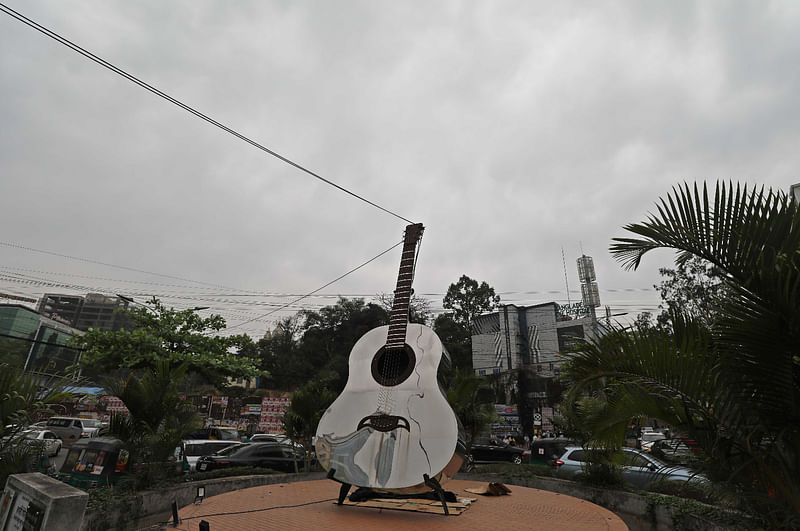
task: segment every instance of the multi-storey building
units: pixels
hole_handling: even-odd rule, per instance
[[[551,302],[531,306],[501,305],[496,312],[479,316],[474,320],[472,334],[472,361],[475,372],[480,375],[495,375],[506,395],[505,404],[515,403],[519,406],[520,421],[525,431],[544,430],[550,429],[555,406],[561,394],[561,385],[557,379],[560,374],[560,366],[568,359],[568,355],[581,341],[597,337],[601,327],[591,310],[580,303],[566,306]]]
[[[121,297],[111,297],[95,293],[90,293],[85,296],[58,294],[45,294],[40,300],[37,307],[38,312],[53,319],[83,331],[93,328],[105,331],[119,330],[129,324],[129,318],[124,314],[114,311],[120,308],[127,308],[129,303]]]
[[[80,350],[69,346],[68,342],[73,336],[82,334],[82,332],[53,319],[48,318],[25,306],[14,304],[2,304],[0,308],[0,358],[4,362],[24,368],[25,370],[50,374],[64,373],[67,368],[77,363],[80,357]]]

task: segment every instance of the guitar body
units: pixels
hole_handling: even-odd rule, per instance
[[[444,471],[455,455],[458,436],[457,421],[438,384],[437,373],[442,354],[442,343],[430,328],[417,324],[406,324],[405,329],[405,354],[382,363],[390,327],[384,326],[371,330],[355,344],[350,354],[348,381],[342,393],[324,413],[318,425],[315,446],[319,462],[328,470],[333,470],[333,478],[343,483],[376,489],[401,489],[421,485],[424,475],[434,477]]]

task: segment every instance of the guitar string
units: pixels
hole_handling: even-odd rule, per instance
[[[384,383],[392,383],[394,370],[394,348],[389,348],[389,343],[391,343],[391,330],[396,327],[397,319],[395,312],[398,302],[398,294],[402,279],[406,260],[406,256],[409,245],[407,239],[409,230],[405,229],[403,239],[404,245],[403,245],[397,282],[395,290],[389,327],[387,331],[387,340],[383,355],[382,367],[380,363],[377,368],[379,374],[382,378]],[[391,400],[391,387],[382,383],[378,396],[379,406],[377,413],[382,413],[388,415],[392,414],[394,409]],[[383,469],[385,460],[391,457],[385,456],[383,451],[383,444],[387,433],[381,430],[380,432],[380,441],[378,444],[375,472]]]

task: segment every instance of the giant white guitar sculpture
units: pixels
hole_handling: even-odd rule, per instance
[[[383,490],[410,490],[423,485],[423,478],[440,476],[446,467],[451,470],[458,439],[457,419],[437,383],[437,371],[442,355],[442,343],[431,328],[408,322],[416,247],[423,230],[421,223],[406,227],[403,251],[389,326],[372,329],[355,344],[350,354],[348,381],[342,393],[324,413],[317,428],[316,449],[318,461],[329,471],[329,477],[346,484]]]

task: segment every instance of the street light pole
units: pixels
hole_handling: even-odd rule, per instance
[[[136,301],[132,298],[121,294],[114,294],[119,298],[127,302],[132,304],[136,304],[152,312],[153,311],[150,307],[145,304]],[[192,311],[199,311],[209,309],[211,308],[207,306],[198,306],[196,307],[186,309]]]

